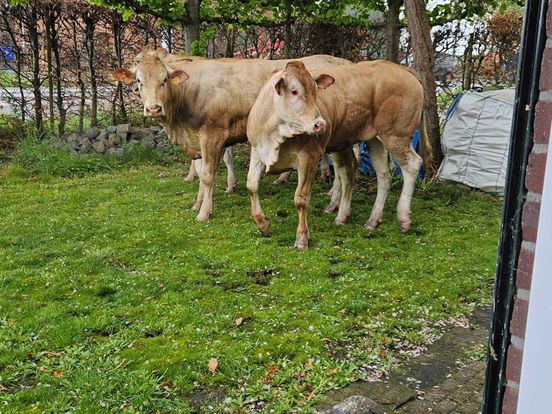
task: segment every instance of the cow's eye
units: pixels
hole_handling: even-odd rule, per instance
[[[293,90],[291,91],[292,95],[298,95],[298,91],[297,90]]]

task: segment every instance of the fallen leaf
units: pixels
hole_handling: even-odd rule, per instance
[[[217,369],[218,365],[218,361],[216,358],[212,358],[209,360],[208,367],[208,368],[212,375],[214,375]]]
[[[30,360],[35,360],[36,358],[34,354],[32,353],[34,352],[27,352],[27,358]]]
[[[243,319],[244,318],[240,317],[235,320],[235,324],[236,326],[240,326],[242,324],[243,320]]]
[[[54,378],[58,378],[63,377],[64,373],[62,370],[54,370],[52,374],[52,375]]]
[[[167,388],[172,388],[174,385],[173,381],[169,379],[164,381],[161,384],[162,387]]]
[[[38,369],[39,372],[43,373],[45,371],[45,367],[44,366],[40,366]]]
[[[331,342],[331,339],[324,337],[326,338],[322,338],[321,341],[321,342],[326,343]]]
[[[338,372],[337,371],[334,367],[332,370],[331,368],[328,372],[329,375],[334,375]]]
[[[314,366],[313,365],[313,360],[311,359],[309,359],[305,367],[306,370],[312,370]]]
[[[385,349],[381,349],[379,352],[380,359],[381,358],[383,358],[387,355],[387,351]]]
[[[275,365],[267,365],[266,368],[266,373],[264,377],[263,378],[263,383],[265,384],[269,384],[275,376],[276,374],[279,370],[279,366]]]
[[[12,327],[14,325],[14,321],[10,319],[7,320],[7,325],[8,327]]]
[[[338,312],[343,316],[345,316],[347,313],[347,309],[345,308],[342,309]]]
[[[61,353],[57,352],[46,352],[46,357],[51,358],[59,358],[63,355]]]

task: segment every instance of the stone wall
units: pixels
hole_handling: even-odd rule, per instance
[[[94,127],[81,134],[73,133],[66,136],[65,140],[70,149],[75,153],[85,155],[83,154],[97,153],[115,155],[122,155],[126,146],[139,144],[156,150],[162,153],[166,151],[171,145],[164,130],[160,126],[144,127],[134,127],[129,124],[123,124],[115,126],[110,126],[104,129]]]

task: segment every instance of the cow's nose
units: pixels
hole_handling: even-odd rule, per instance
[[[162,109],[163,108],[159,105],[152,105],[146,107],[146,112],[149,114],[153,115],[157,115],[161,113]]]
[[[325,120],[321,119],[317,121],[316,121],[314,125],[314,131],[317,132],[321,132],[325,129],[326,125],[326,124]]]

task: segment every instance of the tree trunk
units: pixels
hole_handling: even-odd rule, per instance
[[[386,21],[386,59],[393,62],[398,63],[400,59],[398,55],[401,30],[400,21],[400,9],[403,3],[403,0],[388,0],[388,11]]]
[[[440,130],[438,112],[437,113],[435,70],[435,53],[433,49],[430,32],[430,28],[424,0],[405,0],[406,12],[408,19],[408,23],[415,60],[415,64],[420,76],[424,91],[424,115],[427,131],[432,148],[432,154],[423,154],[426,170],[430,175],[435,172],[443,157],[440,141]]]
[[[185,48],[186,54],[198,54],[197,45],[195,48],[194,45],[199,40],[200,30],[200,8],[201,0],[187,0],[185,6],[187,15],[189,19],[189,23],[184,24],[186,35],[186,39]]]
[[[62,82],[62,68],[60,52],[59,32],[57,28],[57,21],[59,17],[59,9],[54,10],[50,9],[48,13],[51,17],[51,25],[50,29],[52,50],[54,57],[55,66],[56,98],[56,105],[59,117],[58,130],[58,134],[61,138],[65,131],[66,117],[66,109],[64,108],[64,104]]]
[[[86,28],[85,33],[85,41],[88,58],[88,64],[90,80],[91,102],[91,111],[90,115],[91,117],[90,126],[93,127],[97,126],[98,120],[97,121],[98,111],[98,100],[97,87],[96,74],[94,65],[95,61],[95,51],[94,38],[96,19],[89,15],[85,15],[83,18]]]
[[[52,12],[49,8],[45,11],[46,13],[45,25],[46,43],[47,73],[48,89],[49,118],[50,130],[53,132],[55,124],[54,105],[54,92],[53,75],[52,52],[52,32],[51,28],[53,23],[52,22]]]
[[[285,4],[286,8],[286,19],[284,29],[284,55],[285,59],[292,59],[292,45],[291,24],[292,6],[290,0],[286,0]]]
[[[77,24],[73,19],[72,24],[73,45],[75,57],[76,64],[77,84],[79,88],[80,93],[79,104],[79,114],[78,133],[82,135],[84,124],[85,101],[86,97],[86,90],[84,82],[82,78],[82,74],[81,55],[81,51],[79,43],[77,36]]]
[[[30,2],[27,8],[27,12],[26,27],[31,45],[32,57],[32,84],[34,96],[34,103],[35,121],[38,137],[43,137],[43,114],[40,72],[40,46],[38,28],[38,16],[36,2]]]
[[[112,27],[114,41],[115,55],[117,60],[117,64],[119,68],[123,67],[122,40],[123,20],[121,15],[117,12],[113,12]],[[120,107],[121,121],[125,123],[128,119],[124,99],[122,83],[118,82],[112,105],[112,124],[117,124],[117,101],[120,100]]]

